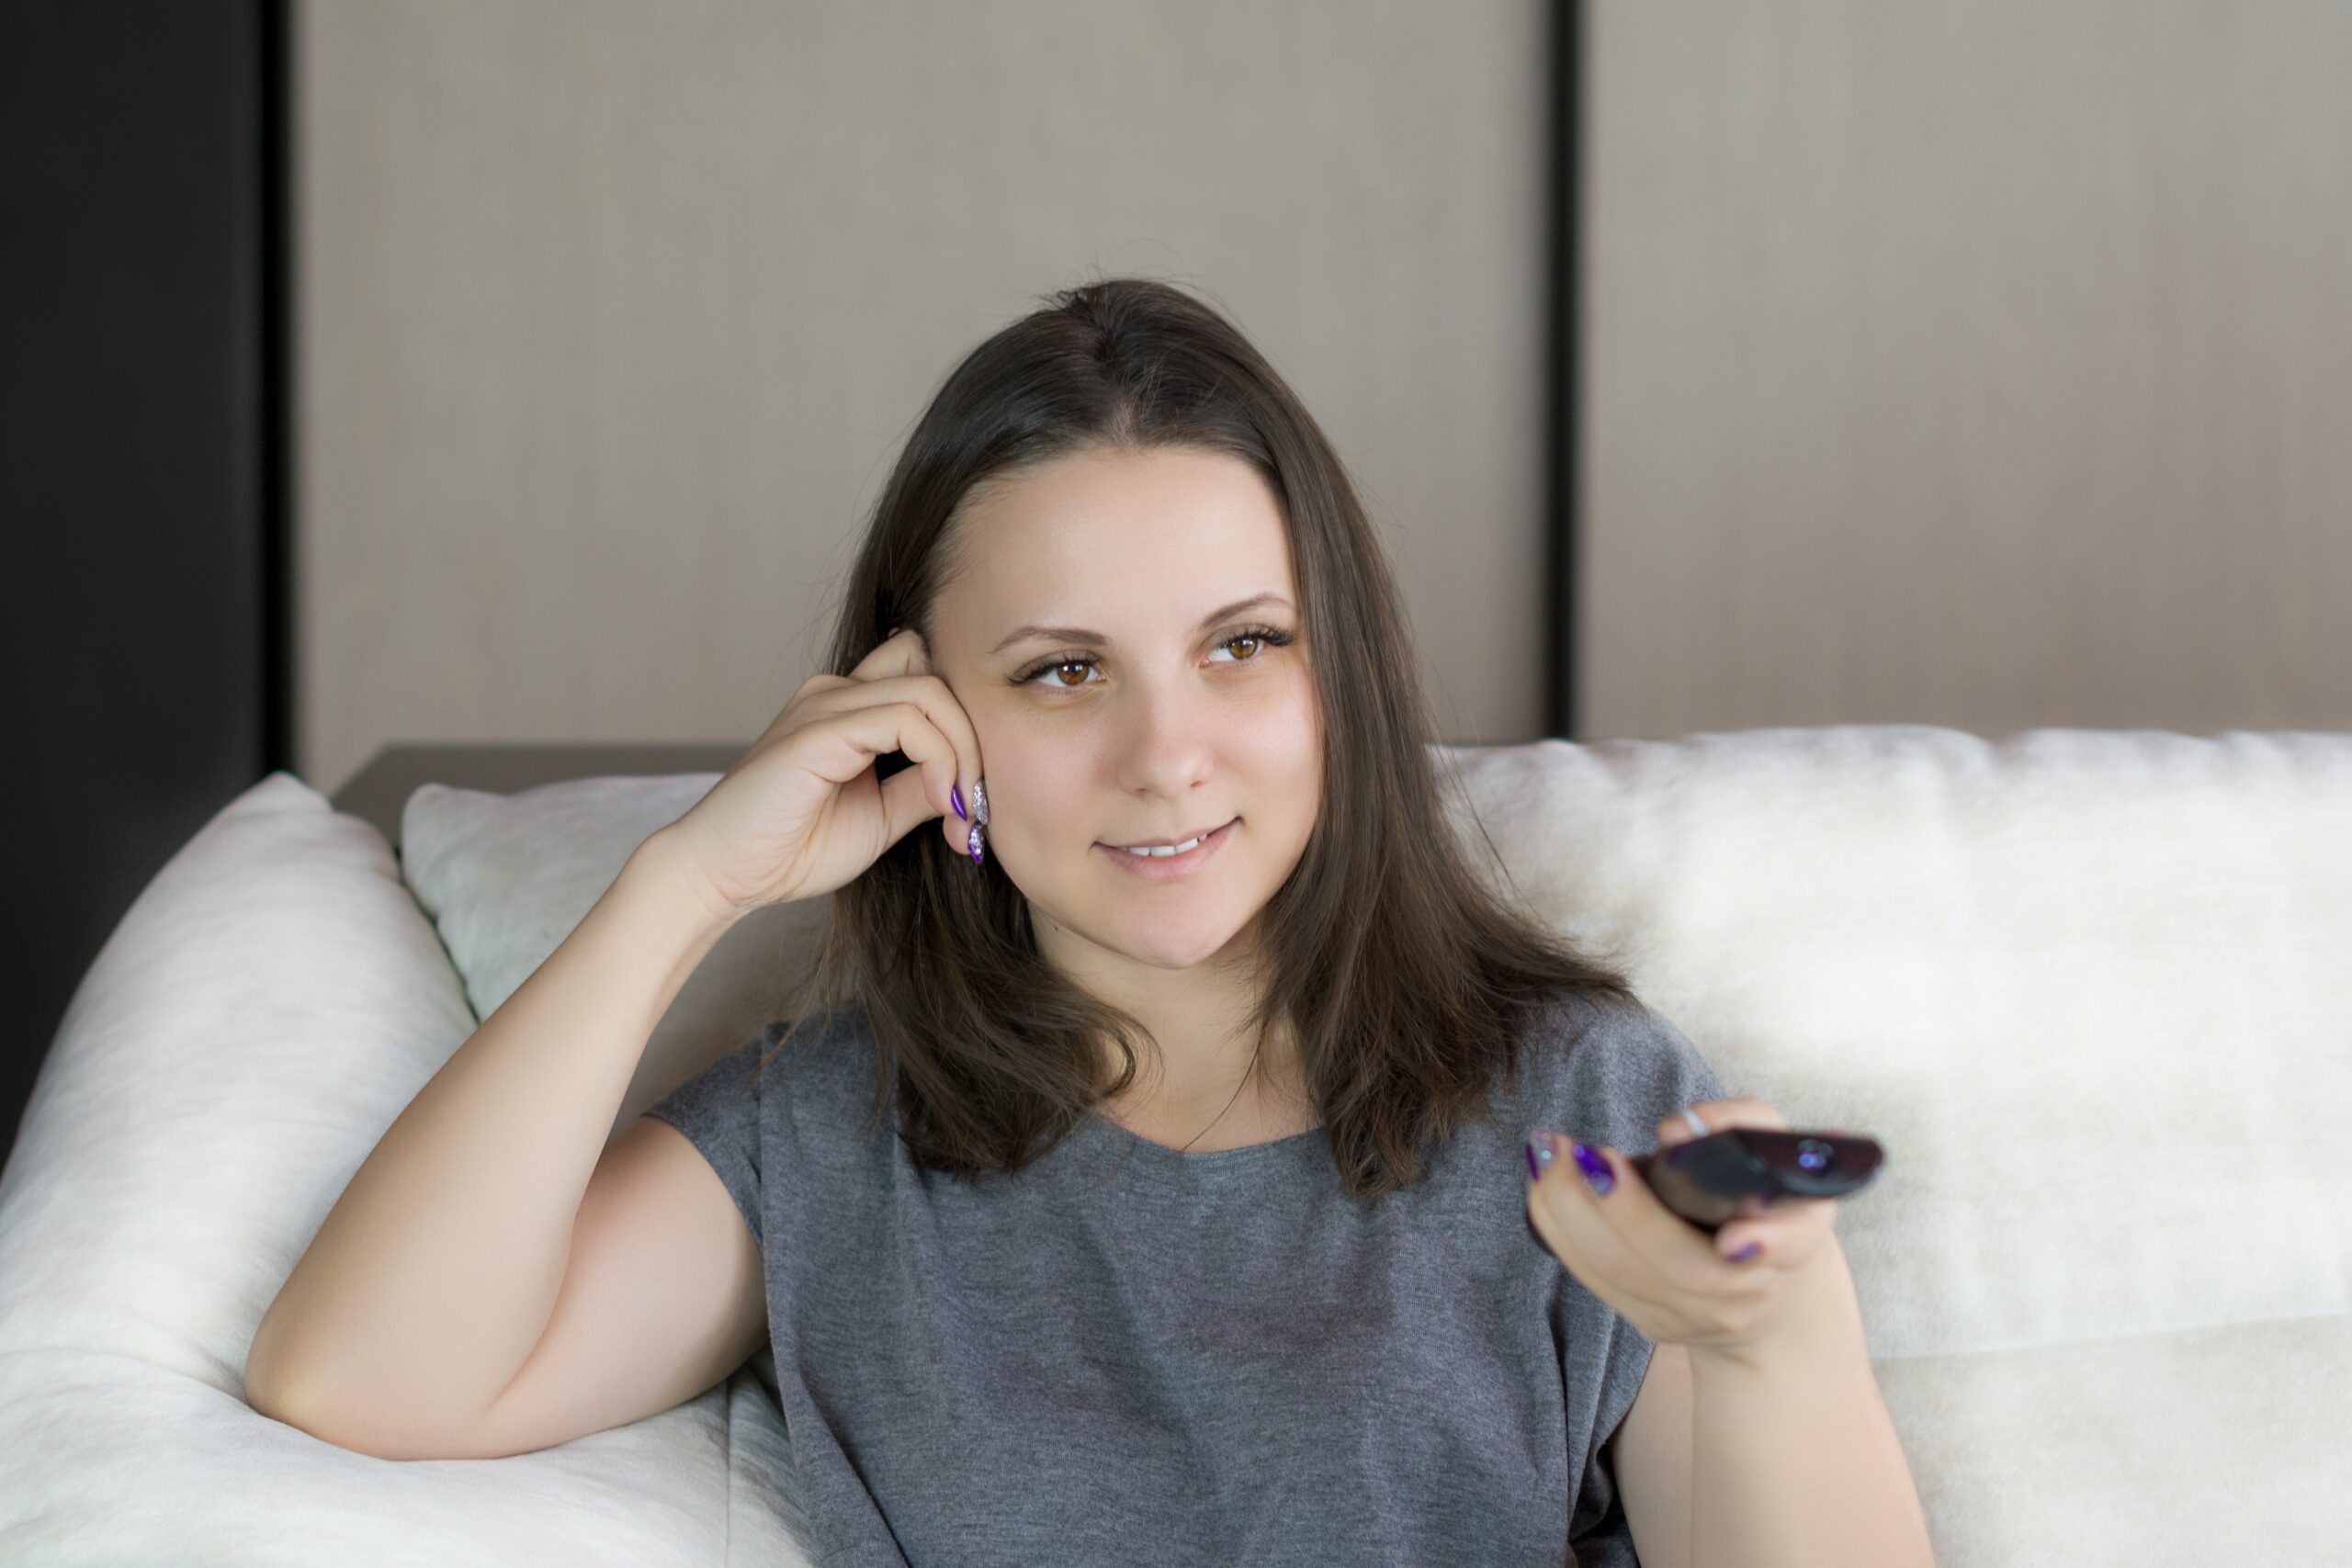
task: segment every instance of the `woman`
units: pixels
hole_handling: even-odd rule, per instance
[[[1859,1322],[1825,1203],[1745,1215],[1711,1238],[1660,1206],[1615,1149],[1781,1119],[1759,1101],[1729,1099],[1696,1047],[1609,965],[1566,942],[1477,874],[1448,818],[1406,620],[1377,538],[1332,446],[1270,365],[1218,314],[1166,284],[1115,278],[1067,291],[981,344],[948,378],[900,454],[847,585],[831,660],[739,769],[667,829],[729,912],[831,892],[825,943],[789,1014],[651,1109],[706,1155],[760,1236],[777,1371],[812,1549],[824,1562],[1515,1563],[1693,1562],[1833,1561],[1841,1526],[1749,1515],[1740,1548],[1690,1488],[1693,1454],[1732,1454],[1723,1495],[1776,1479],[1766,1416],[1824,1413],[1729,1378],[1778,1345],[1859,1354]],[[1894,1496],[1883,1427],[1862,1433],[1852,1399],[1815,1438],[1883,1465],[1859,1483]],[[1724,1432],[1693,1428],[1693,1363],[1724,1370]],[[1546,1128],[1570,1134],[1593,1188],[1565,1173]]]

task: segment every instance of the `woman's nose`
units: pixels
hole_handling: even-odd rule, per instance
[[[1219,725],[1230,723],[1229,716],[1220,716],[1204,694],[1148,691],[1133,701],[1125,719],[1121,749],[1130,766],[1147,773],[1164,770],[1196,771],[1214,743]]]

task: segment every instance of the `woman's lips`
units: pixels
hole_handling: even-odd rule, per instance
[[[1172,856],[1141,856],[1099,842],[1093,846],[1095,852],[1110,857],[1121,871],[1145,881],[1170,881],[1188,876],[1208,862],[1219,850],[1239,819],[1234,818],[1208,834],[1190,851]]]

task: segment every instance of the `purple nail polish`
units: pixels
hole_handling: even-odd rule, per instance
[[[983,829],[979,824],[974,823],[967,833],[967,852],[976,867],[984,863]]]
[[[1549,1166],[1552,1156],[1552,1134],[1546,1131],[1539,1130],[1526,1140],[1525,1150],[1532,1179],[1540,1179]]]
[[[1604,1196],[1612,1191],[1615,1179],[1605,1159],[1596,1152],[1578,1142],[1572,1144],[1572,1153],[1592,1190],[1599,1195]]]
[[[959,818],[968,820],[968,816],[960,794],[960,784],[951,784],[951,801]]]
[[[1736,1262],[1743,1262],[1752,1259],[1760,1252],[1760,1242],[1752,1240],[1748,1244],[1731,1254],[1729,1258]]]

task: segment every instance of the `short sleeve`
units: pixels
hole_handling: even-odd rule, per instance
[[[1601,1022],[1574,1045],[1568,1100],[1555,1128],[1589,1143],[1602,1143],[1625,1155],[1644,1154],[1658,1147],[1657,1123],[1692,1103],[1731,1097],[1695,1043],[1677,1025],[1652,1009],[1611,1008]],[[1585,1448],[1586,1461],[1571,1518],[1570,1543],[1580,1568],[1638,1568],[1629,1527],[1604,1446],[1613,1437],[1639,1393],[1656,1348],[1630,1322],[1609,1312],[1609,1341]]]
[[[761,1200],[760,1095],[753,1080],[753,1067],[766,1055],[777,1038],[777,1025],[772,1024],[679,1086],[647,1110],[645,1114],[669,1123],[682,1133],[712,1167],[742,1213],[763,1252],[765,1248]]]

